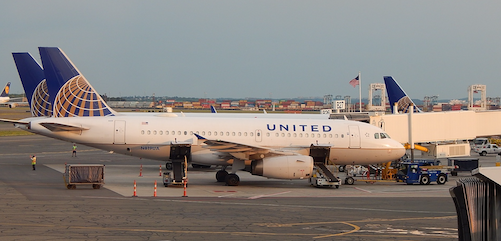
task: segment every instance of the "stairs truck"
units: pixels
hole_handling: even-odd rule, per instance
[[[424,161],[423,160],[419,161],[409,162],[409,161],[401,163],[401,165],[397,173],[396,178],[397,182],[403,182],[409,185],[418,183],[422,185],[427,185],[433,182],[441,185],[447,182],[450,171],[453,167],[437,165],[436,166],[434,161]]]

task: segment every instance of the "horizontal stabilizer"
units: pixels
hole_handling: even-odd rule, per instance
[[[81,131],[88,130],[88,128],[84,128],[80,126],[76,126],[58,123],[52,123],[47,122],[43,123],[40,123],[40,124],[51,131],[55,132],[62,131]]]
[[[12,124],[25,125],[29,125],[29,122],[16,120],[4,119],[0,119],[1,122],[12,123]]]

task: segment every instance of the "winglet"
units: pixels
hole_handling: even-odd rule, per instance
[[[8,82],[4,88],[1,94],[0,93],[0,97],[8,97],[9,92],[10,88],[10,86],[11,82]]]
[[[395,103],[399,104],[398,105],[398,111],[400,112],[407,113],[411,102],[414,106],[414,112],[422,112],[414,103],[411,99],[404,91],[401,87],[394,79],[392,76],[383,76],[384,79],[388,96],[390,104],[390,106],[394,106]]]
[[[195,133],[194,134],[197,138],[199,140],[207,140],[207,139]]]

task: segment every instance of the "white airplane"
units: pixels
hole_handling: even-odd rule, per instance
[[[187,155],[192,163],[204,165],[219,165],[224,167],[216,175],[217,181],[224,181],[229,185],[239,185],[239,178],[235,173],[241,170],[248,170],[253,174],[270,178],[291,179],[303,179],[311,176],[315,160],[328,161],[338,164],[373,164],[396,160],[405,154],[405,150],[401,144],[393,140],[379,128],[366,123],[343,120],[315,119],[251,118],[234,118],[227,116],[209,118],[198,116],[180,116],[170,113],[163,113],[152,115],[125,115],[114,111],[106,104],[60,48],[39,47],[47,84],[52,111],[52,117],[32,117],[17,121],[1,119],[1,121],[13,123],[18,127],[34,133],[122,154],[163,161],[176,158],[178,147],[189,147]],[[231,175],[224,169],[231,165]]]
[[[28,105],[28,103],[26,102],[17,101],[17,100],[21,100],[23,98],[11,98],[9,97],[10,87],[11,82],[8,82],[4,88],[0,95],[0,104],[5,105],[6,105],[10,108],[14,108],[20,105]]]

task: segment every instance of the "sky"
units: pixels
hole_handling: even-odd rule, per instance
[[[177,0],[147,1],[112,0],[102,1],[31,1],[21,0],[0,2],[0,82],[12,82],[11,93],[24,93],[12,57],[11,52],[29,52],[39,61],[38,47],[60,47],[99,93],[114,97],[144,95],[214,98],[268,98],[279,99],[303,97],[320,97],[330,94],[358,98],[358,87],[354,88],[347,83],[361,73],[362,98],[367,98],[369,83],[383,83],[383,76],[392,75],[413,99],[422,99],[426,96],[438,95],[440,99],[456,99],[468,97],[467,86],[474,84],[487,84],[487,97],[501,97],[501,1],[430,0],[416,1],[359,1],[355,0],[303,1],[288,0],[280,1],[264,0],[242,1],[181,1]]]

